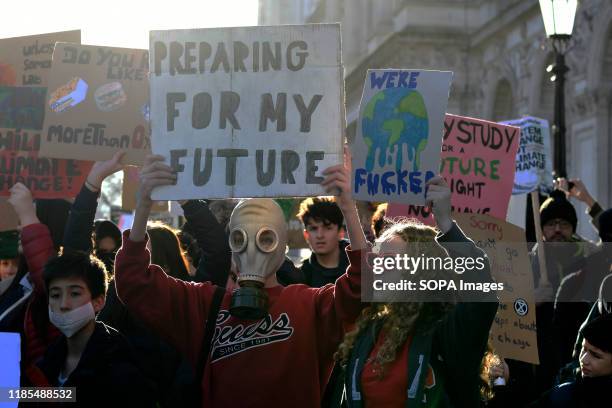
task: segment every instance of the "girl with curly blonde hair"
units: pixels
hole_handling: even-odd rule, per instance
[[[344,401],[348,407],[477,407],[481,404],[480,387],[481,362],[486,349],[489,330],[495,316],[498,304],[496,296],[492,292],[466,302],[452,296],[434,301],[423,301],[372,303],[364,309],[353,330],[346,335],[335,357],[345,369]],[[473,269],[460,276],[443,271],[427,272],[426,279],[458,279],[483,282],[491,282],[488,262],[483,251],[467,238],[451,218],[450,191],[442,177],[434,177],[428,182],[426,197],[435,217],[438,230],[414,221],[403,221],[389,226],[377,241],[384,253],[406,254],[412,257],[463,257],[482,258],[484,267],[480,270]]]

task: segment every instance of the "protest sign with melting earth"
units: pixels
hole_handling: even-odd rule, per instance
[[[352,161],[352,187],[353,197],[359,200],[397,202],[408,204],[424,204],[425,183],[437,173],[439,165],[441,138],[445,113],[447,105],[452,72],[384,69],[386,70],[368,70],[364,86],[356,137],[351,145]]]

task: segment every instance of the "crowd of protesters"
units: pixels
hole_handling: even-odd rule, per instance
[[[286,256],[287,230],[283,210],[271,199],[246,199],[235,205],[228,220],[217,218],[206,200],[181,201],[185,221],[180,230],[150,220],[153,188],[176,183],[176,173],[158,156],[149,156],[142,169],[132,229],[122,232],[111,220],[95,220],[102,182],[122,168],[120,152],[113,159],[95,164],[75,200],[34,200],[24,184],[13,185],[9,200],[19,219],[19,231],[0,232],[0,331],[21,334],[21,387],[77,387],[77,406],[172,406],[423,407],[604,407],[612,389],[612,210],[603,210],[580,180],[557,180],[556,188],[539,208],[543,245],[534,245],[531,255],[535,288],[539,366],[500,357],[487,339],[499,304],[493,291],[475,303],[458,301],[365,303],[361,298],[362,274],[370,272],[364,261],[374,242],[382,252],[414,255],[429,251],[435,255],[487,257],[451,218],[450,189],[440,176],[428,181],[426,199],[435,217],[435,228],[412,220],[386,218],[386,204],[366,203],[367,211],[351,198],[349,162],[325,169],[322,186],[331,196],[304,199],[298,213],[312,254],[297,266]],[[585,202],[601,242],[591,243],[576,235],[578,217],[569,197]],[[472,279],[492,281],[489,264]]]

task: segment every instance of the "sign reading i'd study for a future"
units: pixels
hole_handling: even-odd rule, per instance
[[[421,205],[425,204],[425,183],[438,173],[445,114],[453,72],[395,69],[368,70],[362,96],[356,137],[351,145],[352,157],[352,181],[353,197],[360,200],[395,202]]]

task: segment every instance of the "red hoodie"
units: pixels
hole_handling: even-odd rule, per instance
[[[343,324],[349,324],[357,318],[362,308],[360,297],[360,251],[352,251],[349,246],[346,251],[352,264],[334,285],[329,284],[321,288],[312,288],[302,285],[278,286],[266,289],[269,297],[269,317],[255,321],[242,320],[230,316],[228,311],[232,292],[226,291],[216,323],[214,339],[202,384],[203,407],[273,407],[291,404],[292,408],[305,407],[318,407],[333,365],[333,355],[343,338]],[[196,366],[204,334],[204,327],[215,286],[209,283],[184,282],[170,277],[157,265],[150,265],[150,255],[145,242],[134,242],[129,239],[129,232],[125,232],[122,247],[116,256],[115,273],[117,293],[128,309],[176,347]]]
[[[48,345],[52,342],[61,334],[48,319],[48,302],[47,293],[44,287],[43,274],[44,265],[56,253],[47,225],[38,223],[25,226],[21,233],[21,239],[24,255],[27,261],[30,280],[33,286],[33,292],[28,302],[24,323],[25,343],[25,356],[26,374],[29,378],[30,369],[44,354]]]

